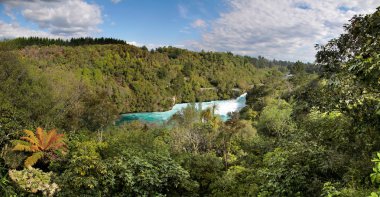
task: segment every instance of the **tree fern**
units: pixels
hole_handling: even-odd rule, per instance
[[[15,147],[17,144],[26,145],[30,145],[30,143],[22,140],[12,140],[11,142]]]
[[[15,151],[22,151],[29,152],[33,152],[30,146],[21,144],[17,144],[13,149]]]
[[[38,127],[36,130],[36,136],[41,144],[39,145],[44,146],[45,142],[44,136],[45,138],[46,134],[43,130],[42,128]]]
[[[35,133],[29,130],[24,130],[24,133],[28,136],[24,136],[20,138],[22,140],[15,140],[11,142],[15,145],[14,146],[13,150],[16,151],[33,152],[33,154],[26,159],[24,163],[25,167],[29,167],[35,164],[39,160],[48,155],[55,155],[55,151],[59,151],[64,154],[65,153],[66,145],[63,140],[64,134],[57,134],[56,130],[54,129],[47,132],[42,129],[41,127],[37,128]]]
[[[57,136],[56,130],[52,129],[54,130],[52,130],[47,134],[45,142],[46,142],[45,146],[47,147],[52,144],[54,140],[53,136]]]
[[[33,166],[39,159],[43,158],[44,154],[43,152],[36,152],[34,153],[25,160],[24,165],[27,166]]]
[[[23,132],[28,136],[26,137],[22,137],[20,138],[26,140],[24,141],[29,141],[31,143],[36,144],[38,141],[37,137],[35,135],[32,131],[28,130],[23,130]]]

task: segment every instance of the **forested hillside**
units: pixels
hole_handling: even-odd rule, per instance
[[[202,101],[233,98],[257,84],[267,76],[271,69],[267,68],[256,68],[252,63],[255,59],[247,57],[237,56],[230,53],[195,52],[169,47],[148,51],[145,47],[141,48],[126,44],[106,44],[121,41],[110,39],[74,39],[64,42],[60,40],[32,38],[20,38],[2,42],[1,65],[2,75],[1,82],[2,94],[10,106],[27,112],[18,114],[22,120],[28,119],[36,122],[40,125],[48,125],[68,129],[75,129],[86,127],[94,130],[102,127],[116,119],[119,113],[168,110],[176,103]],[[261,58],[261,67],[268,66],[273,67],[273,62]]]
[[[124,44],[104,44],[93,42],[80,45],[62,44],[20,45],[15,43],[24,41],[4,41],[0,55],[0,143],[2,147],[0,165],[0,192],[6,196],[48,195],[65,196],[259,196],[263,197],[282,196],[342,196],[347,197],[368,196],[375,197],[380,195],[380,121],[380,33],[380,8],[375,13],[364,16],[355,16],[345,28],[345,33],[324,45],[317,46],[316,65],[298,62],[294,63],[239,56],[230,53],[196,52],[169,47],[149,50]],[[224,123],[215,113],[215,108],[199,110],[193,104],[175,115],[164,125],[145,124],[140,122],[131,122],[118,126],[111,125],[116,115],[122,112],[161,110],[169,108],[174,102],[188,102],[231,98],[244,91],[248,91],[247,106]],[[52,131],[45,133],[40,126]]]

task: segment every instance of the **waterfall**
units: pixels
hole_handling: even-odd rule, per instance
[[[220,115],[223,121],[229,120],[228,113],[233,112],[239,111],[246,106],[246,100],[247,92],[235,99],[227,100],[217,100],[213,101],[203,102],[196,103],[196,108],[200,108],[205,109],[211,107],[216,106],[215,114]],[[173,106],[171,110],[163,112],[148,112],[136,113],[122,114],[120,119],[117,124],[127,121],[140,120],[144,122],[157,123],[161,123],[166,121],[170,119],[174,114],[187,107],[190,103],[181,103]]]

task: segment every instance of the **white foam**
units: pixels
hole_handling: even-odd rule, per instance
[[[237,98],[235,99],[227,100],[211,101],[207,102],[195,103],[195,107],[198,108],[200,103],[202,109],[206,109],[211,107],[216,106],[215,114],[222,116],[222,118],[227,119],[228,117],[228,113],[233,112],[239,111],[240,110],[244,107],[246,106],[246,97],[247,93],[244,93]],[[185,108],[190,104],[188,103],[181,103],[173,106],[171,110],[163,112],[150,112],[138,113],[124,114],[121,116],[127,119],[129,118],[127,117],[134,117],[132,118],[148,121],[165,121],[167,120],[176,113]]]

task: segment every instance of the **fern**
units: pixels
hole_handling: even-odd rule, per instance
[[[48,134],[46,138],[46,144],[43,144],[47,147],[50,146],[53,141],[54,141],[53,136],[56,136],[57,134],[55,129],[51,130]]]
[[[38,152],[34,153],[30,156],[27,158],[26,159],[24,163],[25,166],[33,166],[39,159],[43,158],[44,154],[43,152]]]
[[[36,137],[38,138],[39,142],[44,143],[45,141],[44,140],[44,136],[45,136],[42,128],[40,127],[39,126],[36,130]],[[44,146],[44,144],[40,144],[43,146]]]
[[[21,137],[20,139],[28,142],[32,144],[34,144],[39,143],[33,139],[29,137]]]
[[[30,146],[25,145],[21,144],[17,144],[13,149],[15,151],[20,151],[33,152]]]
[[[22,140],[13,140],[11,141],[12,145],[16,146],[18,144],[25,145],[29,145],[31,144],[27,142]]]
[[[13,151],[18,151],[33,152],[33,154],[26,159],[24,163],[25,166],[28,167],[32,166],[46,155],[54,155],[55,151],[59,151],[63,154],[65,153],[66,145],[64,142],[64,134],[57,134],[56,130],[54,129],[47,132],[42,129],[43,128],[38,127],[35,134],[29,130],[24,130],[24,133],[28,136],[24,136],[20,138],[22,140],[17,140],[11,141],[14,145]]]
[[[29,142],[34,143],[38,142],[38,139],[37,138],[32,131],[28,130],[23,130],[24,133],[28,135],[26,136],[28,136],[30,140],[28,140]]]

